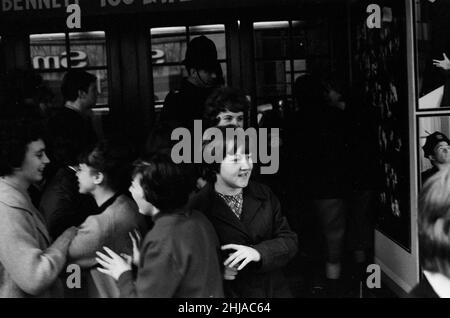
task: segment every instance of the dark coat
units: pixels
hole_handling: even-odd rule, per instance
[[[297,235],[291,231],[286,219],[281,212],[279,201],[268,187],[255,182],[250,182],[243,192],[243,207],[240,221],[233,213],[222,198],[217,195],[212,184],[208,184],[198,193],[191,198],[189,206],[205,213],[215,227],[221,244],[236,244],[250,246],[256,249],[261,255],[261,261],[257,263],[251,263],[238,273],[235,280],[225,282],[225,290],[226,296],[237,297],[256,297],[260,298],[285,297],[291,296],[287,282],[281,270],[297,252]]]
[[[131,270],[119,276],[118,285],[120,292],[120,297],[169,298],[198,298],[223,297],[223,291],[222,276],[219,261],[219,243],[213,227],[206,217],[200,212],[193,210],[180,210],[167,213],[160,212],[154,219],[154,226],[144,239],[140,251],[140,262],[138,268],[136,281],[134,284]]]

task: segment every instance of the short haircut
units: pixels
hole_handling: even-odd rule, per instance
[[[23,163],[27,149],[29,143],[42,139],[44,142],[46,135],[44,125],[38,118],[32,117],[23,117],[21,118],[9,118],[0,120],[0,176],[5,176],[12,175],[15,168],[21,167]]]
[[[96,145],[92,150],[87,152],[80,156],[79,162],[85,164],[91,168],[96,172],[101,172],[105,178],[105,184],[114,191],[126,191],[130,185],[133,159],[133,153],[130,147],[126,143],[109,140],[103,140]]]
[[[212,163],[203,162],[203,168],[204,166],[206,180],[211,183],[215,182],[217,178],[216,174],[220,174],[220,170],[221,164],[227,155],[232,155],[236,154],[239,147],[239,143],[242,142],[244,146],[244,150],[246,154],[250,153],[250,141],[247,137],[245,140],[237,140],[237,138],[231,138],[231,136],[227,135],[227,129],[243,129],[233,125],[228,125],[226,126],[218,127],[214,127],[207,130],[206,131],[203,137],[202,151],[203,155],[207,154],[209,156],[214,157],[218,157],[217,160]],[[218,129],[221,133],[221,138],[211,138],[212,136],[206,137],[209,135],[208,132],[213,129]],[[216,149],[220,151],[220,153],[216,153]]]
[[[418,218],[419,234],[420,258],[423,269],[432,272],[438,272],[450,278],[450,169],[445,169],[438,172],[426,181],[421,191],[419,198],[419,213]]]
[[[65,101],[74,101],[78,98],[78,94],[79,90],[83,91],[87,93],[91,84],[96,82],[97,78],[93,75],[85,71],[81,70],[69,70],[64,76],[62,83],[61,90],[64,100]]]
[[[149,161],[139,160],[134,163],[134,170],[132,174],[133,178],[140,175],[140,184],[144,191],[145,200],[149,202],[164,213],[169,213],[175,209],[182,208],[187,202],[190,195],[194,188],[194,179],[189,166],[181,164],[176,164],[172,161],[171,157],[166,154],[155,154]]]
[[[216,118],[220,114],[228,111],[236,113],[238,112],[242,112],[245,114],[248,110],[250,106],[250,102],[249,101],[243,92],[235,88],[229,87],[221,87],[213,91],[213,92],[205,102],[204,121],[206,126],[209,127],[215,126],[219,123],[219,119]]]

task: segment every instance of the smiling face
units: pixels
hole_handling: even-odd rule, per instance
[[[139,210],[141,214],[149,216],[153,215],[155,211],[155,207],[149,202],[145,199],[145,196],[144,191],[141,185],[141,180],[142,176],[138,173],[133,179],[130,187],[129,190],[134,200],[138,206]]]
[[[41,181],[43,178],[43,172],[46,166],[50,161],[47,156],[45,152],[45,145],[43,140],[39,139],[36,141],[34,141],[28,144],[23,163],[19,169],[18,168],[18,172],[25,181],[31,184],[37,182]]]
[[[253,166],[253,163],[250,155],[245,153],[244,146],[240,146],[237,150],[235,154],[227,154],[227,155],[222,162],[220,168],[220,172],[217,176],[216,186],[221,190],[220,192],[224,194],[234,194],[236,191],[246,187],[248,184]]]
[[[243,128],[244,120],[244,113],[242,112],[237,112],[225,111],[227,112],[222,112],[217,115],[217,120],[218,118],[219,122],[216,126],[226,126],[231,125]]]
[[[449,144],[445,141],[441,141],[435,146],[433,151],[435,155],[430,156],[432,160],[439,164],[445,164],[450,163],[450,148]]]

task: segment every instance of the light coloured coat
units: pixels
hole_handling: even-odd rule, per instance
[[[0,177],[0,297],[62,297],[62,286],[58,276],[65,266],[67,250],[70,240],[65,236],[60,237],[52,244],[42,217],[33,205],[27,193],[14,187],[5,180]]]

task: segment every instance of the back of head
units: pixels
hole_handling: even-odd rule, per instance
[[[40,119],[35,117],[15,117],[17,118],[0,119],[0,176],[5,176],[13,174],[15,168],[19,168],[23,163],[27,149],[27,145],[32,142],[40,139],[45,140],[46,135],[44,126]]]
[[[61,91],[63,96],[64,101],[75,101],[78,97],[78,93],[80,90],[87,93],[91,84],[96,82],[96,77],[88,72],[81,70],[74,69],[67,72],[64,76],[61,87]]]
[[[216,47],[213,41],[203,35],[198,37],[194,38],[188,43],[184,61],[183,61],[187,69],[193,68],[196,69],[200,69],[217,72],[220,66],[217,60],[217,52]]]
[[[420,257],[423,269],[428,271],[440,273],[450,278],[450,170],[446,168],[440,171],[428,179],[421,191],[419,198],[419,213],[418,217],[420,252]]]
[[[169,155],[160,153],[162,154],[156,154],[148,160],[140,160],[136,162],[134,166],[133,177],[137,176],[141,176],[140,180],[141,186],[144,191],[145,199],[163,212],[169,212],[175,209],[182,208],[187,202],[190,195],[194,188],[194,180],[188,165],[180,164],[175,164]]]
[[[244,93],[238,89],[230,87],[220,87],[213,91],[213,92],[205,102],[205,106],[204,117],[207,128],[208,127],[216,126],[220,120],[216,118],[220,113],[229,112],[237,113],[240,112],[246,113],[250,106],[250,103]]]
[[[132,168],[132,163],[135,158],[132,149],[124,142],[113,140],[103,140],[96,145],[93,149],[80,156],[79,161],[103,174],[105,178],[105,185],[114,191],[119,192],[123,192],[127,190],[130,184]]]

